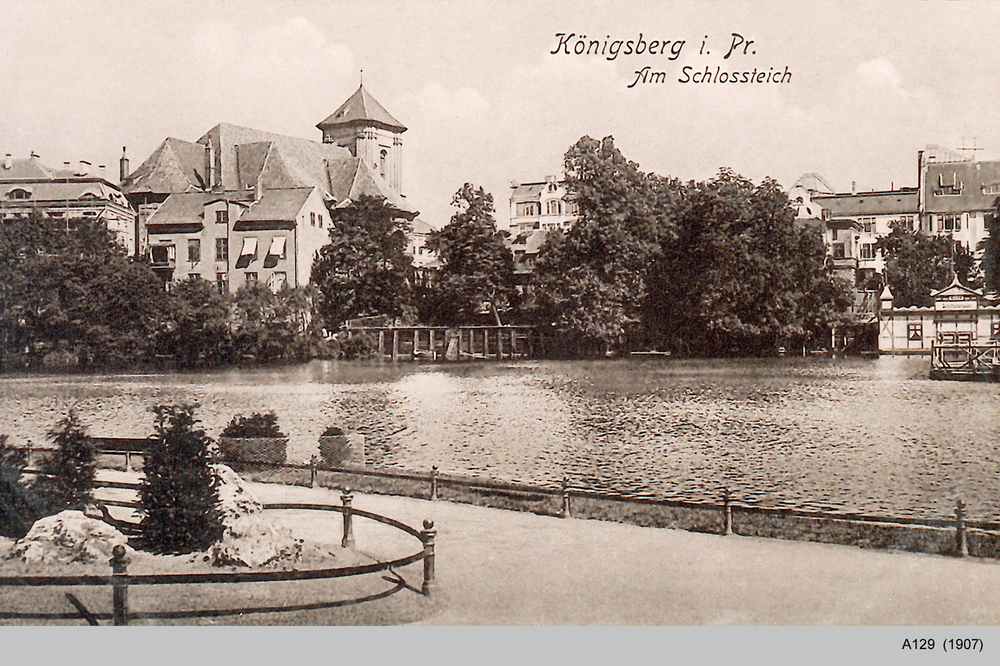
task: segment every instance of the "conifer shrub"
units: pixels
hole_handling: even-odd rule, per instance
[[[48,433],[48,437],[57,447],[54,453],[45,458],[39,466],[44,475],[37,479],[36,488],[48,514],[53,514],[65,510],[83,510],[94,501],[93,494],[96,470],[96,446],[74,411],[70,410]]]
[[[223,461],[234,463],[248,462],[255,463],[283,464],[286,460],[287,437],[280,429],[277,423],[277,416],[273,411],[265,414],[255,413],[248,417],[236,414],[220,435],[219,448]]]
[[[156,552],[185,553],[206,549],[220,538],[224,530],[219,509],[218,478],[211,466],[210,448],[213,441],[198,427],[194,412],[198,405],[159,405],[151,408],[156,416],[155,431],[148,443],[144,463],[144,477],[139,492],[143,516],[140,525],[145,548]]]
[[[43,514],[40,500],[31,487],[23,481],[23,472],[27,464],[25,451],[9,445],[7,435],[0,435],[0,536],[16,539],[23,537],[30,529],[35,520]]]

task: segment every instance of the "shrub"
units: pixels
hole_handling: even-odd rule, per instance
[[[207,548],[221,537],[223,530],[218,504],[218,479],[212,467],[209,450],[212,442],[203,429],[195,428],[198,423],[193,414],[198,405],[161,405],[151,408],[156,416],[155,433],[149,440],[144,463],[144,479],[139,489],[143,515],[140,525],[146,548],[159,552],[185,553]]]
[[[336,426],[330,426],[322,433],[321,437],[332,437],[343,436],[345,433],[340,427]]]
[[[83,510],[94,501],[93,495],[96,467],[96,449],[94,443],[74,411],[70,410],[66,417],[60,420],[48,434],[49,439],[57,445],[57,450],[40,464],[40,470],[46,475],[38,478],[36,487],[48,513],[53,514],[63,510]]]
[[[249,418],[237,413],[220,435],[219,447],[224,461],[231,462],[252,462],[276,464],[283,464],[286,460],[287,437],[281,431],[277,424],[277,415],[273,412],[264,414],[254,413]]]
[[[253,437],[268,438],[285,438],[277,424],[277,416],[273,411],[266,414],[253,413],[249,418],[237,413],[219,436],[231,438],[249,438]]]
[[[7,435],[0,435],[0,536],[19,539],[27,533],[34,522],[42,513],[40,501],[31,488],[21,481],[26,462],[25,451],[7,445]]]

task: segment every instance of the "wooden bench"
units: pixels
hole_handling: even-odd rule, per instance
[[[132,471],[131,458],[133,454],[143,454],[147,448],[148,439],[104,437],[91,437],[99,454],[122,455],[125,457],[126,471]]]

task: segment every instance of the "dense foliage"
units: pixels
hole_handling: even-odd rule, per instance
[[[44,514],[41,502],[22,476],[27,463],[25,450],[8,445],[8,435],[0,435],[0,536],[16,539],[23,537],[29,530],[36,519]]]
[[[886,281],[893,295],[893,307],[933,306],[932,292],[948,287],[956,275],[963,284],[974,288],[979,286],[974,258],[963,246],[947,236],[932,235],[910,230],[904,225],[894,224],[890,234],[879,239],[875,245],[883,254],[886,264],[885,273]]]
[[[498,231],[494,217],[494,204],[492,195],[466,182],[453,196],[452,205],[458,208],[447,226],[430,234],[426,247],[437,256],[442,265],[432,284],[421,295],[420,312],[422,319],[433,324],[453,324],[470,323],[477,314],[488,311],[497,324],[501,324],[500,313],[517,307],[518,297],[513,278],[513,258],[505,243],[506,233]]]
[[[987,234],[976,249],[982,253],[980,265],[985,288],[989,291],[1000,292],[1000,196],[995,200],[993,210],[985,216],[985,229]]]
[[[282,438],[286,437],[277,424],[277,415],[273,412],[263,414],[254,412],[249,418],[240,414],[236,414],[220,435],[221,437],[240,438],[260,437],[267,438]]]
[[[321,248],[313,264],[311,282],[319,289],[315,308],[330,328],[335,329],[351,318],[380,314],[401,316],[409,303],[412,272],[412,257],[406,252],[408,225],[386,201],[380,198],[364,195],[350,205],[332,210],[333,224],[330,230],[330,242]]]
[[[711,181],[685,183],[643,172],[617,150],[611,137],[598,141],[584,136],[565,156],[566,182],[577,203],[580,215],[566,234],[554,234],[542,248],[532,283],[538,322],[552,325],[560,332],[565,348],[589,354],[650,347],[696,355],[767,354],[781,346],[820,338],[830,326],[840,322],[851,302],[850,286],[833,278],[826,266],[823,241],[815,231],[795,228],[793,211],[778,184],[769,179],[757,185],[725,168]]]
[[[210,440],[193,415],[197,405],[160,405],[151,409],[156,416],[155,431],[149,442],[144,461],[144,474],[139,493],[143,516],[140,525],[145,546],[151,550],[159,552],[184,553],[200,550],[211,545],[222,535],[223,527],[218,507],[218,480],[210,464]]]
[[[4,220],[0,228],[0,339],[4,366],[29,367],[41,364],[44,358],[62,357],[64,363],[84,367],[123,366],[154,357],[158,330],[168,299],[158,279],[147,266],[131,261],[113,240],[104,223],[93,219],[59,220],[33,215],[29,217]]]
[[[49,514],[53,514],[63,510],[84,510],[93,500],[96,466],[96,446],[74,411],[70,411],[48,434],[49,438],[56,446],[56,450],[41,462],[40,469],[45,475],[38,478],[35,487]]]

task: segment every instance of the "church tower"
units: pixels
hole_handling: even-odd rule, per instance
[[[395,192],[401,194],[402,142],[401,135],[407,128],[394,118],[362,86],[331,115],[316,126],[323,132],[323,143],[332,143],[348,149],[355,156],[363,160],[386,181]]]

